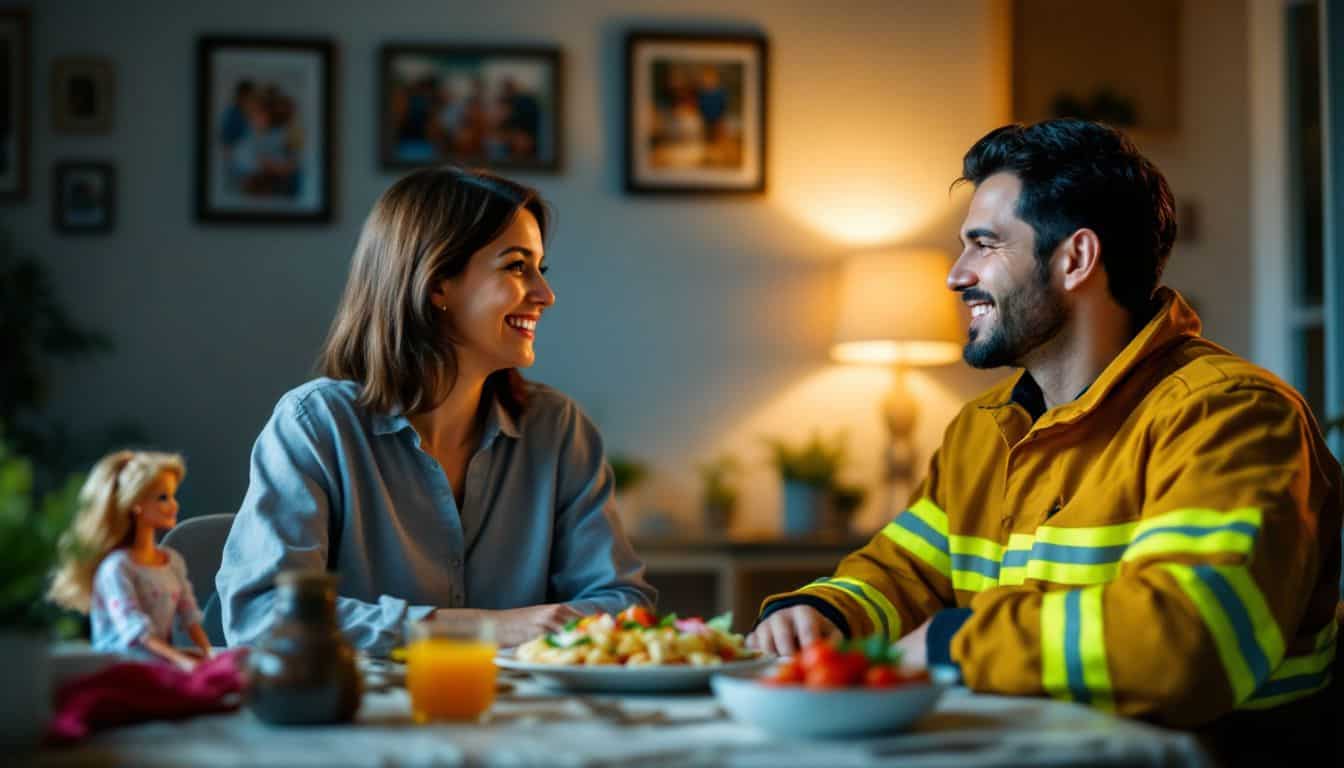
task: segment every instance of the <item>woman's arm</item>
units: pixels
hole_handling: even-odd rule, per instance
[[[555,599],[569,604],[582,613],[604,612],[614,613],[636,604],[653,608],[658,593],[644,580],[644,564],[636,555],[621,527],[614,501],[614,474],[607,460],[601,436],[595,426],[575,404],[567,403],[562,430],[558,465],[557,496],[550,590]]]
[[[221,603],[224,632],[229,646],[254,643],[274,622],[274,578],[281,570],[300,569],[327,570],[331,536],[341,534],[331,524],[333,503],[340,504],[337,446],[323,437],[297,397],[283,398],[253,447],[249,487],[229,535],[216,582]],[[338,624],[355,647],[381,655],[400,642],[404,621],[422,618],[433,610],[433,606],[410,606],[402,599],[382,594],[376,604],[346,597],[337,597]]]

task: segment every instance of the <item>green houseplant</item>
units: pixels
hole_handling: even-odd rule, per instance
[[[8,234],[0,230],[0,361],[0,425],[4,425],[12,449],[29,458],[34,486],[41,491],[56,488],[67,474],[87,465],[110,445],[138,441],[139,431],[125,425],[113,425],[101,433],[85,435],[72,433],[66,426],[41,413],[52,384],[52,362],[57,359],[71,360],[112,349],[107,336],[79,328],[58,302],[55,290],[41,263],[18,252]]]
[[[739,494],[735,481],[741,466],[733,455],[724,455],[696,467],[702,482],[702,498],[705,526],[708,532],[716,534],[726,533],[732,526]]]
[[[824,437],[819,431],[815,431],[805,442],[796,445],[776,438],[767,439],[773,463],[780,475],[783,485],[784,507],[784,532],[791,535],[803,535],[815,532],[822,527],[826,519],[832,490],[846,454],[846,434],[842,431],[829,438]]]
[[[52,628],[61,622],[61,614],[44,599],[48,577],[58,557],[58,543],[74,512],[82,477],[70,477],[56,490],[38,496],[34,489],[34,464],[13,451],[0,433],[0,656],[11,671],[4,686],[0,686],[0,746],[18,750],[35,746],[45,724],[49,687],[47,645],[52,635]]]

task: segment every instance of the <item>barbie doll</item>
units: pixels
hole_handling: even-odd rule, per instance
[[[52,602],[90,615],[93,647],[98,650],[147,652],[186,670],[193,669],[199,657],[209,658],[211,650],[182,557],[172,549],[155,545],[155,533],[175,526],[179,507],[174,494],[186,471],[179,455],[150,452],[118,451],[99,460],[81,490],[77,515],[63,542],[64,553],[48,595]],[[170,644],[174,618],[178,619],[199,650],[199,655]]]

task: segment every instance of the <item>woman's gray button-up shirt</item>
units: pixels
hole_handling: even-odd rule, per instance
[[[527,407],[516,422],[498,402],[491,402],[479,446],[469,462],[461,510],[438,461],[421,449],[418,435],[403,415],[373,412],[357,404],[358,386],[352,382],[319,378],[283,395],[253,448],[248,491],[230,532],[216,579],[228,645],[252,643],[272,624],[275,574],[285,569],[324,568],[338,573],[338,622],[354,646],[381,655],[400,642],[405,621],[421,619],[435,608],[505,609],[562,601],[582,612],[616,612],[634,603],[651,607],[657,595],[644,579],[644,568],[622,532],[613,503],[614,482],[597,429],[570,399],[546,386],[529,382]]]

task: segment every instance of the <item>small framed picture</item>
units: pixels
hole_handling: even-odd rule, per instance
[[[111,231],[115,217],[115,172],[113,166],[107,162],[85,161],[69,161],[55,165],[53,172],[53,225],[57,231],[73,234],[100,233]]]
[[[762,193],[766,186],[766,154],[768,47],[765,38],[749,36],[703,36],[637,31],[628,34],[626,42],[626,190],[638,194],[683,194]]]
[[[383,47],[380,59],[380,155],[384,169],[405,168],[442,163],[554,172],[560,168],[562,141],[562,87],[561,56],[558,48],[510,46],[439,46],[396,44]]]
[[[26,198],[28,189],[29,139],[31,112],[29,93],[29,61],[30,49],[29,16],[26,9],[0,9],[0,202],[19,202]]]
[[[333,200],[333,45],[323,40],[229,38],[209,37],[198,40],[197,87],[197,219],[212,222],[320,223],[330,220]]]
[[[104,58],[61,58],[52,62],[51,101],[52,126],[54,131],[64,133],[105,134],[112,130],[114,95],[114,78],[112,61]]]

